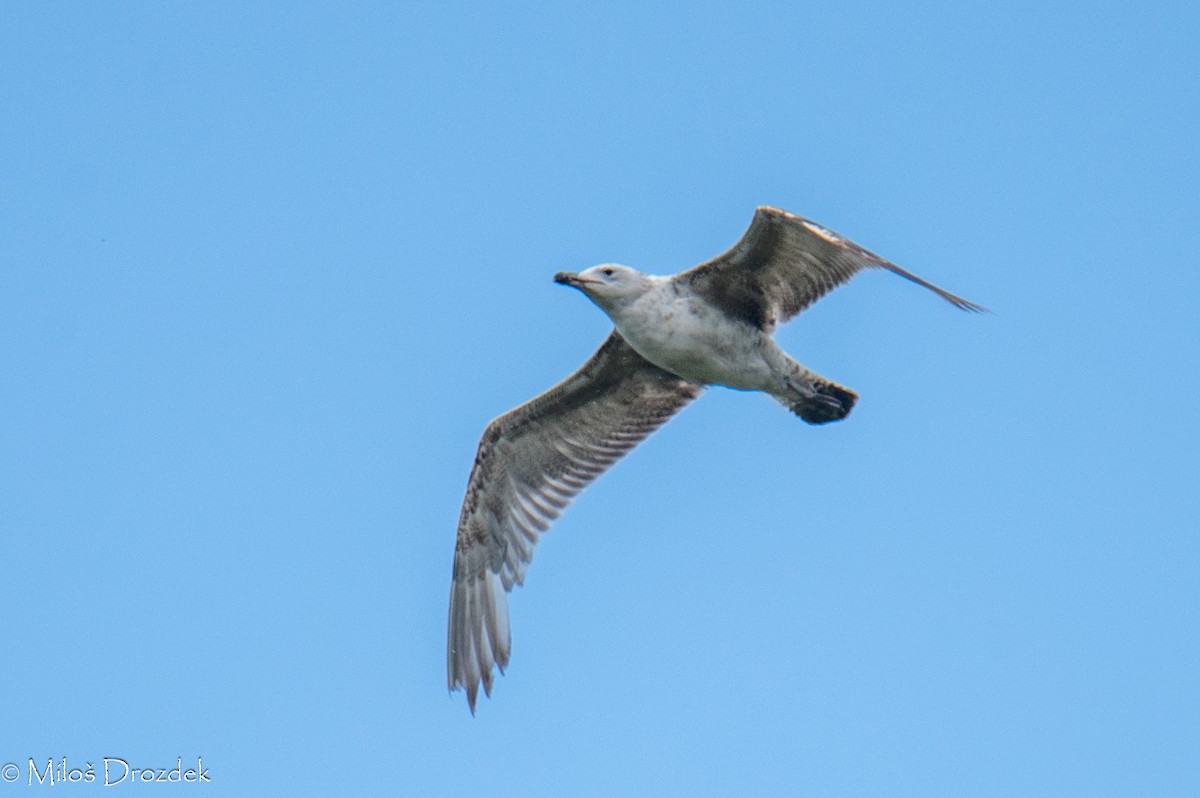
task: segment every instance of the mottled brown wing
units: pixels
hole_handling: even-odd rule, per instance
[[[575,495],[701,392],[700,388],[642,359],[615,330],[601,347],[577,372],[549,391],[492,421],[484,432],[469,480],[458,529],[450,604],[448,640],[448,682],[451,690],[465,688],[473,713],[480,682],[489,695],[495,666],[504,671],[511,649],[506,592],[522,582],[540,536]]]
[[[779,209],[760,206],[742,238],[727,252],[676,277],[697,293],[730,314],[767,331],[793,317],[831,290],[866,268],[883,268],[925,287],[963,310],[984,311],[983,307],[948,292],[901,268],[814,222]]]

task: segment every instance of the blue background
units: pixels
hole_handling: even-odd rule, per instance
[[[1200,545],[1197,541],[1198,59],[1195,3],[904,3],[318,4],[10,2],[0,12],[0,761],[19,764],[23,792],[27,758],[169,767],[203,756],[214,795],[1183,795],[1200,793]],[[445,627],[455,523],[478,437],[488,420],[564,378],[600,344],[610,325],[581,295],[551,284],[552,273],[611,260],[670,274],[720,253],[740,236],[757,204],[773,204],[810,217],[994,312],[973,317],[886,273],[866,273],[779,332],[780,343],[805,364],[863,394],[847,421],[814,429],[762,396],[713,389],[584,493],[540,546],[526,586],[512,596],[513,662],[475,718],[445,688]]]

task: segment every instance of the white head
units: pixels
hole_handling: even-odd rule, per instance
[[[555,282],[577,288],[605,311],[610,311],[631,302],[646,293],[653,286],[653,278],[634,269],[617,264],[600,264],[578,273],[560,272],[554,276]]]

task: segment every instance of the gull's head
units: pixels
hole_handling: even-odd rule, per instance
[[[650,276],[628,267],[616,264],[601,264],[578,273],[560,272],[554,276],[555,283],[576,287],[603,309],[609,311],[637,298],[650,289],[653,283]]]

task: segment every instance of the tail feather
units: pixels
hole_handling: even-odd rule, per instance
[[[858,393],[811,373],[787,379],[788,392],[778,397],[789,409],[810,424],[822,424],[843,419],[850,413],[858,398]]]

